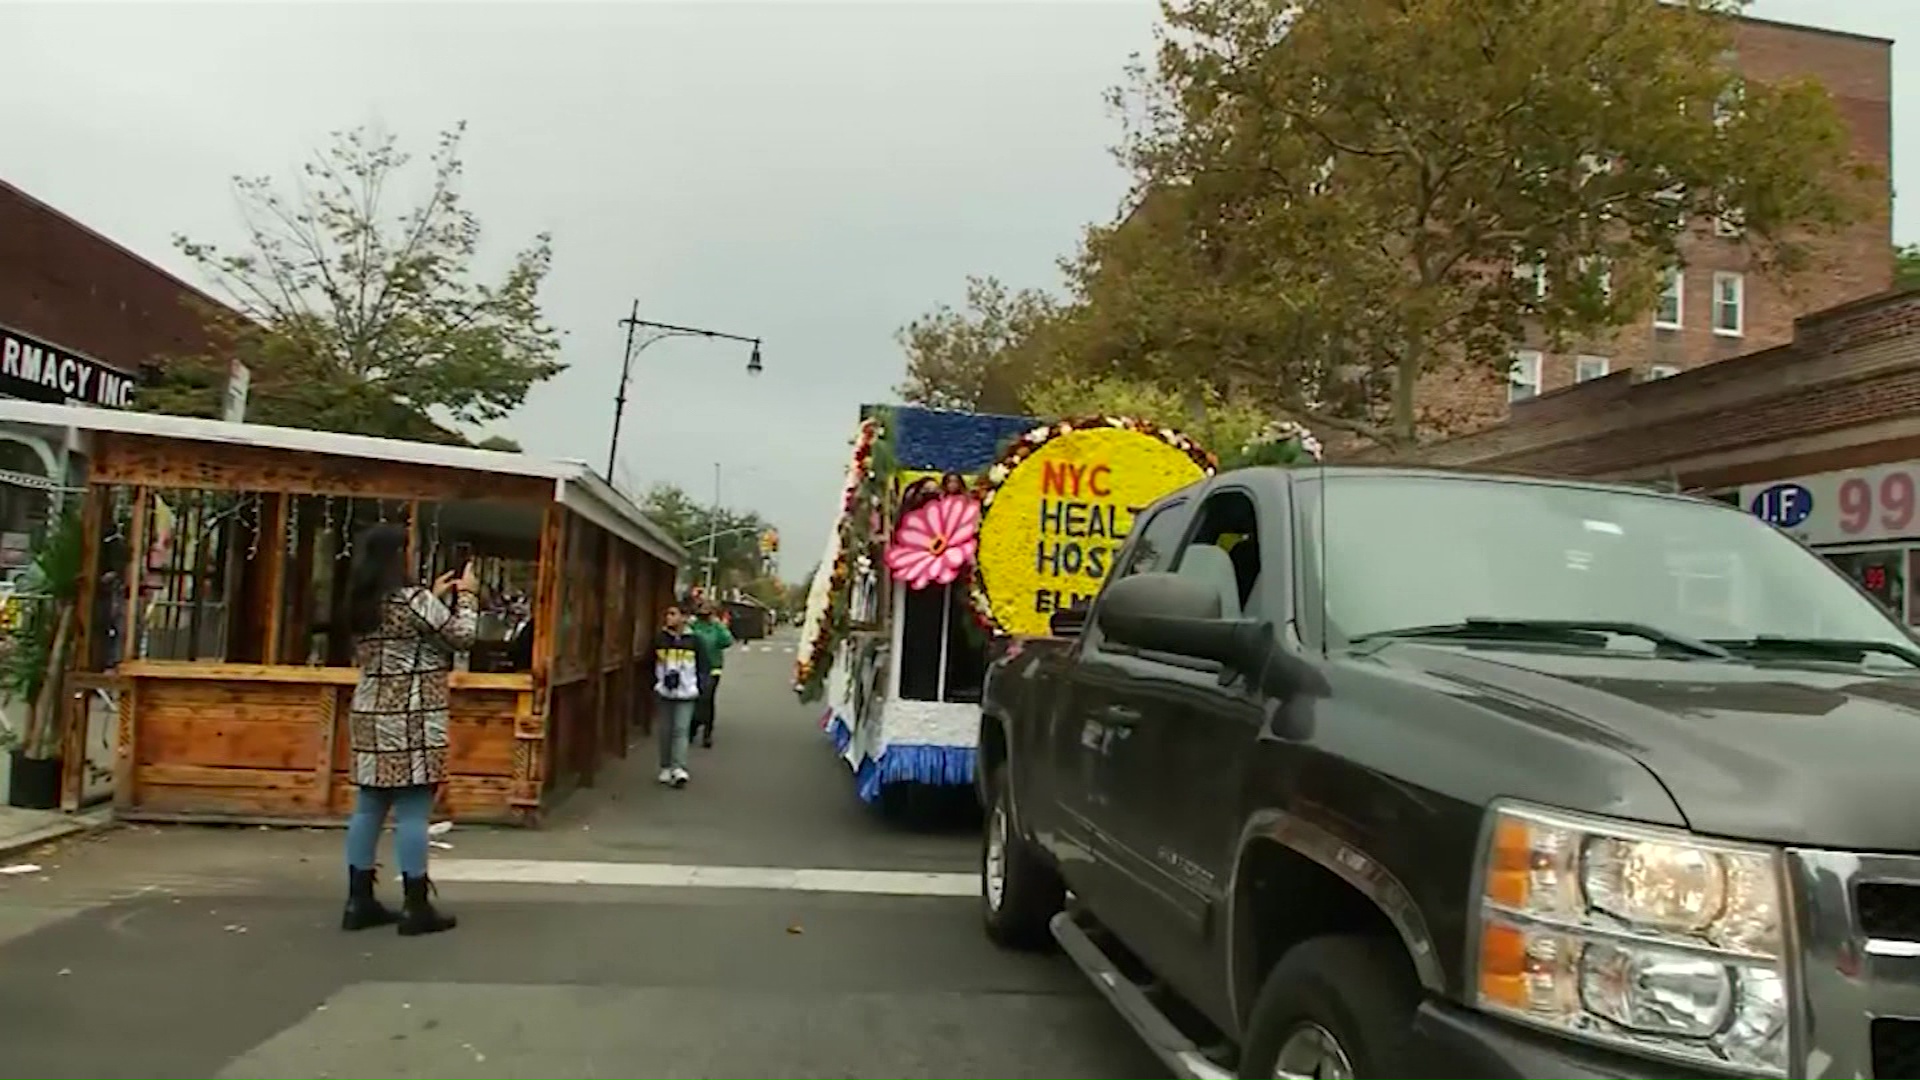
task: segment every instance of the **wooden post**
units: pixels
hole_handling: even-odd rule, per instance
[[[109,513],[110,489],[92,484],[84,496],[80,524],[82,556],[75,607],[74,645],[67,671],[92,672],[95,668],[94,632],[98,627],[97,611],[102,525]],[[63,693],[60,713],[65,724],[61,732],[62,766],[60,805],[64,811],[78,810],[86,777],[86,752],[92,690],[78,691],[79,707],[75,708],[75,691]]]
[[[419,513],[420,503],[418,498],[407,502],[407,564],[411,572],[423,576],[419,562]]]
[[[140,598],[147,570],[148,542],[148,522],[150,511],[151,489],[141,486],[136,489],[133,511],[132,529],[129,539],[130,552],[127,580],[125,584],[127,594],[120,659],[137,659],[140,654],[139,629],[143,620],[140,611]]]
[[[264,572],[265,624],[262,662],[271,666],[282,663],[286,608],[286,591],[288,560],[284,539],[287,529],[291,496],[281,493],[268,496],[267,512],[257,527],[261,530],[258,547],[266,557]]]
[[[510,803],[525,818],[536,817],[541,804],[544,775],[544,749],[551,730],[554,701],[550,680],[556,658],[563,557],[566,545],[567,517],[563,507],[552,503],[544,509],[536,584],[531,603],[533,639],[531,673],[534,692],[521,704],[524,710],[516,721],[516,737]]]
[[[331,814],[333,794],[333,767],[339,717],[339,699],[342,689],[334,684],[323,684],[318,687],[319,697],[316,717],[319,724],[318,759],[314,768],[314,780],[319,808],[323,814]]]
[[[284,663],[305,664],[310,643],[311,597],[313,589],[313,566],[318,533],[315,521],[310,514],[303,518],[296,513],[298,495],[287,495],[287,500],[295,534],[295,552],[289,579],[293,593],[288,599],[283,636],[293,638],[282,642],[280,654]]]
[[[129,538],[127,596],[120,655],[122,661],[138,659],[140,651],[139,631],[143,621],[140,610],[140,599],[147,570],[149,519],[151,490],[143,485],[135,489],[132,527]],[[128,810],[137,806],[137,715],[142,680],[128,679],[121,694],[116,728],[113,802],[116,810]]]

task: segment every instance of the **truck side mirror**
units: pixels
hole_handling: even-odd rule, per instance
[[[1160,572],[1139,573],[1109,584],[1100,596],[1097,621],[1102,633],[1112,641],[1144,651],[1212,660],[1243,672],[1255,671],[1266,657],[1272,635],[1264,621],[1222,618],[1219,591],[1192,576]]]

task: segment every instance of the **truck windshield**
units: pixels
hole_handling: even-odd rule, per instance
[[[1599,621],[1642,626],[1701,641],[1743,643],[1765,638],[1887,643],[1910,653],[1916,645],[1888,615],[1815,554],[1750,516],[1722,506],[1632,491],[1462,477],[1394,475],[1337,474],[1304,485],[1299,499],[1308,603],[1318,599],[1320,537],[1325,536],[1324,576],[1327,620],[1336,640],[1482,620]]]

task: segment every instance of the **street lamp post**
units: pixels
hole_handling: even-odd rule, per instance
[[[746,369],[749,376],[758,376],[763,370],[761,339],[700,328],[674,325],[643,320],[638,317],[638,303],[636,299],[628,317],[618,322],[627,329],[621,374],[616,394],[612,431],[610,435],[607,480],[613,482],[617,450],[632,364],[636,355],[651,345],[666,338],[687,336],[747,343],[752,346]],[[652,336],[641,339],[636,347],[636,332],[643,329],[653,331]]]

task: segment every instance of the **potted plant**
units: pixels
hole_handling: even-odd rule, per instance
[[[9,803],[20,808],[49,809],[58,806],[60,791],[63,704],[61,692],[74,630],[75,608],[82,562],[82,537],[79,517],[70,506],[46,527],[33,551],[30,563],[17,582],[0,627],[0,700],[25,704],[24,718],[9,750]]]

